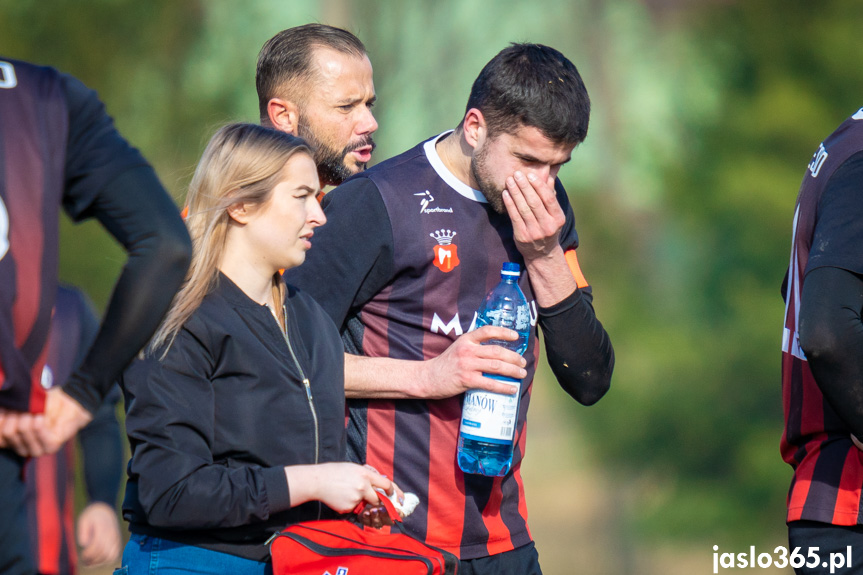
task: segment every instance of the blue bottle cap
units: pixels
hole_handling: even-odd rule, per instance
[[[510,262],[506,262],[502,264],[501,275],[514,276],[518,277],[520,274],[520,267],[518,263]]]

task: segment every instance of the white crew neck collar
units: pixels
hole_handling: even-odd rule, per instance
[[[482,192],[471,187],[460,180],[446,167],[436,150],[436,143],[455,130],[449,130],[428,141],[424,145],[424,151],[430,164],[444,182],[461,195],[470,200],[482,203],[488,203]]]

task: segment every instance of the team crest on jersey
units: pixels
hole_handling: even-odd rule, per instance
[[[434,257],[433,262],[436,267],[446,274],[459,265],[460,261],[457,254],[457,246],[453,243],[453,239],[458,234],[454,231],[442,229],[429,234],[438,243],[433,248]]]

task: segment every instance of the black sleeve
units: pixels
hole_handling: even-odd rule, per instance
[[[815,380],[830,405],[852,433],[863,440],[863,316],[863,276],[837,268],[820,267],[806,274],[801,298],[799,317],[799,331],[800,345],[804,352]]]
[[[815,230],[807,264],[806,273],[818,267],[837,267],[859,274],[863,274],[863,207],[863,150],[848,158],[832,175],[818,203]]]
[[[342,331],[352,310],[367,302],[391,280],[394,268],[392,227],[382,198],[375,184],[366,177],[358,177],[348,181],[326,195],[321,203],[328,221],[315,231],[312,249],[307,252],[306,260],[302,265],[286,271],[284,277],[286,282],[313,296]]]
[[[92,421],[78,433],[78,438],[81,449],[85,484],[89,502],[103,502],[113,507],[116,505],[123,474],[123,457],[122,434],[116,413],[116,406],[119,399],[119,387],[115,386],[97,410]]]
[[[608,391],[614,364],[614,353],[609,336],[596,316],[592,304],[592,294],[588,288],[577,290],[569,297],[549,308],[539,308],[539,324],[542,331],[549,365],[562,388],[582,405],[593,405]]]
[[[799,332],[800,343],[816,382],[830,405],[855,436],[863,439],[863,316],[863,249],[863,178],[863,152],[858,152],[843,163],[831,177],[819,201],[817,219],[800,303]]]
[[[549,364],[561,387],[575,399],[585,405],[593,405],[609,390],[614,363],[614,354],[610,338],[597,318],[592,305],[592,289],[588,286],[577,289],[562,301],[548,308],[539,308],[538,322],[542,332]],[[555,187],[559,201],[566,216],[566,222],[561,232],[561,245],[564,251],[574,250],[578,244],[573,212],[564,190],[558,179]]]
[[[126,397],[126,426],[133,453],[129,468],[130,477],[137,477],[139,500],[151,526],[181,529],[207,529],[239,526],[266,520],[273,514],[290,508],[290,494],[283,466],[263,467],[249,463],[237,466],[214,460],[212,444],[215,440],[215,393],[211,378],[218,358],[213,348],[219,348],[218,337],[210,337],[203,326],[192,318],[178,334],[164,358],[160,360],[161,351],[137,361],[123,375]]]
[[[161,185],[154,171],[118,133],[94,93],[72,78],[67,76],[65,86],[70,112],[69,148],[67,152],[65,209],[76,220],[94,217],[125,247],[129,257],[116,285],[96,340],[80,366],[65,385],[64,390],[93,414],[125,366],[146,343],[154,332],[184,277],[191,255],[191,241],[174,203]]]
[[[122,435],[116,413],[116,406],[120,396],[120,389],[115,385],[95,414],[93,420],[79,432],[78,437],[83,462],[84,480],[89,502],[100,501],[115,507],[123,473],[123,456]],[[99,329],[98,319],[89,301],[82,292],[75,290],[79,320],[79,348],[74,365],[79,365],[94,339]]]
[[[560,243],[564,251],[578,248],[579,242],[578,235],[576,230],[575,221],[573,210],[567,194],[560,180],[556,178],[555,183],[555,191],[557,199],[565,215],[565,222],[560,234]]]

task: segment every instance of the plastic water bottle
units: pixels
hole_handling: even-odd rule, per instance
[[[494,476],[504,476],[511,467],[520,392],[521,381],[493,374],[483,374],[487,377],[511,383],[520,390],[511,395],[493,393],[481,390],[469,390],[465,394],[459,437],[457,460],[460,468],[466,473]],[[516,331],[520,335],[516,341],[490,340],[484,344],[500,345],[521,354],[526,351],[530,332],[529,308],[526,299],[517,282],[520,274],[519,264],[508,262],[503,264],[501,272],[501,282],[489,292],[477,313],[476,328],[491,325],[505,327]]]

